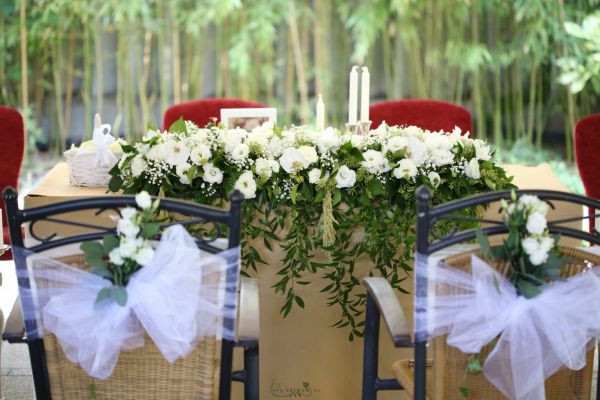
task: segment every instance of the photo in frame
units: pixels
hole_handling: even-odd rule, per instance
[[[277,112],[276,108],[233,108],[231,109],[221,109],[220,114],[221,122],[228,128],[241,128],[250,131],[256,127],[261,125],[266,122],[271,122],[276,125],[277,119]]]

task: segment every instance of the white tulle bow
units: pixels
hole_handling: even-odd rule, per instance
[[[115,138],[110,135],[111,127],[109,124],[103,124],[94,128],[92,141],[98,150],[93,161],[95,167],[110,167],[118,161],[115,155],[108,148],[111,144],[115,142]]]
[[[484,363],[484,373],[488,380],[510,399],[527,400],[545,400],[544,380],[563,366],[577,371],[586,365],[586,351],[600,335],[600,267],[591,268],[566,280],[553,282],[545,287],[542,293],[530,300],[518,295],[513,285],[504,277],[480,259],[473,255],[472,262],[472,274],[445,266],[436,267],[433,275],[431,269],[429,279],[436,293],[429,293],[428,306],[428,328],[430,337],[447,333],[449,345],[456,347],[465,353],[479,353],[484,346],[497,337],[498,341]]]
[[[97,295],[102,288],[111,286],[110,282],[98,276],[48,258],[33,255],[28,274],[35,284],[30,293],[20,293],[34,299],[32,303],[37,304],[36,310],[24,310],[24,317],[40,314],[44,329],[56,336],[65,354],[71,362],[78,363],[89,375],[99,379],[106,379],[112,374],[121,350],[132,349],[143,346],[145,331],[169,362],[188,354],[202,337],[213,336],[233,339],[237,304],[237,281],[227,281],[226,276],[239,276],[239,248],[230,249],[214,255],[208,255],[199,251],[192,237],[178,224],[165,231],[156,251],[154,260],[133,275],[127,286],[128,300],[123,308],[110,299],[95,304]],[[28,333],[28,337],[41,333]]]

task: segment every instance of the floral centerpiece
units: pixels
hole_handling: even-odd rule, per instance
[[[457,128],[451,132],[431,132],[413,126],[405,127],[381,125],[364,136],[346,133],[330,127],[318,132],[305,127],[282,128],[265,124],[250,131],[230,129],[211,124],[203,128],[179,119],[164,134],[152,128],[140,143],[123,146],[124,156],[111,172],[110,190],[134,193],[143,190],[156,194],[193,200],[201,203],[219,205],[233,189],[238,189],[246,196],[243,257],[246,268],[255,268],[265,260],[256,248],[249,246],[250,241],[260,237],[269,250],[276,241],[286,254],[273,289],[284,295],[282,311],[286,316],[295,304],[303,308],[304,302],[295,292],[295,286],[309,284],[311,274],[321,274],[331,283],[322,288],[328,297],[328,304],[339,307],[342,316],[336,325],[351,327],[350,338],[361,333],[360,322],[355,318],[362,313],[365,296],[357,289],[361,276],[354,268],[355,260],[367,256],[374,264],[368,274],[385,276],[396,289],[407,278],[415,242],[414,225],[415,188],[424,183],[434,190],[434,202],[439,203],[480,192],[514,187],[503,169],[493,161],[491,148],[483,140],[471,139]],[[319,252],[328,254],[327,262],[314,257]],[[361,241],[351,238],[358,228],[361,232]]]

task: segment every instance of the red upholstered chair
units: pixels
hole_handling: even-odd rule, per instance
[[[170,107],[165,111],[163,119],[163,129],[167,130],[170,125],[182,117],[186,120],[190,120],[202,128],[209,123],[212,118],[216,118],[220,123],[220,110],[226,108],[263,108],[267,106],[255,102],[237,99],[223,98],[210,98],[190,101],[174,105]]]
[[[594,114],[578,121],[575,126],[575,137],[574,141],[576,162],[587,196],[600,199],[600,114]],[[594,229],[594,219],[590,218],[590,229]],[[590,215],[593,211],[594,210],[590,210]],[[600,213],[600,210],[595,211]]]
[[[25,136],[23,120],[21,114],[17,111],[11,108],[0,105],[0,193],[8,186],[18,188],[18,180],[23,159],[25,146]],[[4,243],[10,243],[8,227],[5,212],[2,212],[2,222]],[[12,253],[9,251],[0,257],[0,260],[7,260],[12,259]],[[2,202],[0,208],[5,208]]]
[[[406,99],[395,101],[386,101],[375,104],[370,107],[370,118],[372,122],[372,128],[376,128],[384,121],[389,125],[414,125],[432,131],[436,131],[440,130],[449,131],[453,130],[455,126],[459,126],[463,133],[468,132],[471,137],[472,127],[471,114],[466,108],[450,103],[437,100],[432,100]]]

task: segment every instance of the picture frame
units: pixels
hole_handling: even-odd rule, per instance
[[[228,109],[226,108],[220,110],[220,119],[227,129],[240,128],[250,131],[256,127],[266,122],[271,122],[276,125],[277,119],[277,112],[276,108],[232,108]]]

